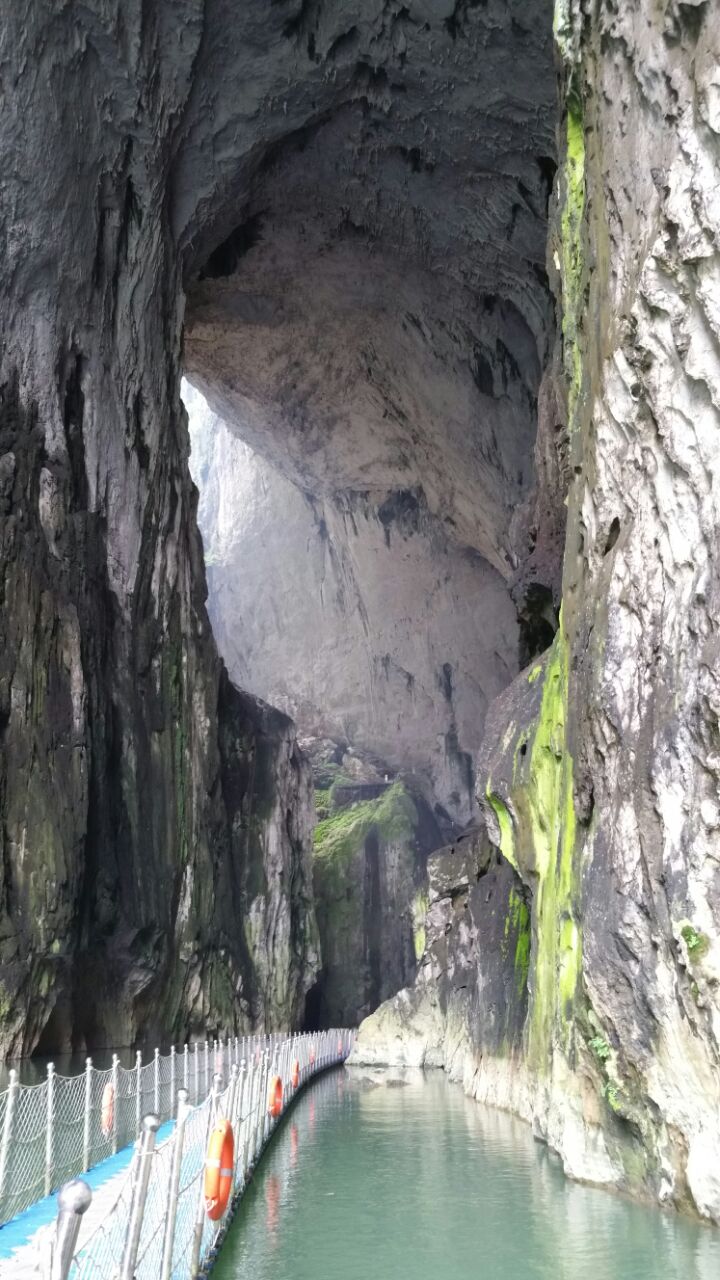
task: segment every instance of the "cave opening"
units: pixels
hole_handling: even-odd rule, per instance
[[[509,6],[474,7],[439,31],[400,15],[382,68],[358,55],[359,36],[326,42],[338,92],[288,107],[286,121],[227,180],[224,204],[197,234],[185,276],[184,385],[212,627],[233,683],[290,715],[313,770],[316,811],[314,877],[325,969],[308,1002],[310,1022],[353,1021],[410,979],[417,965],[428,855],[477,822],[476,772],[488,707],[524,666],[549,647],[557,628],[564,524],[563,401],[551,369],[557,339],[548,234],[555,169],[557,98],[549,6],[538,0],[518,25]],[[360,928],[367,906],[364,850],[379,841],[380,886],[373,891],[396,935],[379,980],[374,950],[372,992],[347,980],[347,969],[368,970]],[[478,77],[477,60],[492,28],[493,54]]]

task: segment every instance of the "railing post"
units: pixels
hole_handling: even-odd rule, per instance
[[[199,1042],[195,1040],[194,1049],[194,1086],[195,1084],[194,1097],[195,1105],[197,1105],[199,1101],[199,1092],[200,1088],[199,1079]]]
[[[14,1125],[17,1097],[19,1086],[16,1069],[11,1069],[9,1075],[8,1100],[4,1120],[2,1140],[0,1147],[0,1201],[3,1205],[3,1217],[5,1217],[4,1208],[4,1202],[6,1195],[11,1151],[14,1132]]]
[[[75,1251],[82,1217],[90,1205],[92,1198],[92,1193],[86,1182],[76,1179],[64,1184],[58,1196],[58,1210],[52,1253],[50,1280],[67,1280]]]
[[[116,1154],[118,1150],[118,1131],[119,1097],[118,1093],[119,1083],[119,1059],[117,1054],[113,1054],[112,1061],[112,1078],[113,1100],[112,1132],[113,1146],[113,1154]]]
[[[160,1069],[159,1052],[159,1048],[156,1047],[154,1053],[154,1110],[155,1114],[160,1115],[160,1078],[159,1073]]]
[[[134,1280],[136,1264],[149,1181],[157,1131],[161,1123],[157,1115],[146,1115],[143,1120],[143,1129],[139,1154],[137,1175],[133,1190],[128,1229],[123,1252],[119,1280]]]
[[[139,1049],[136,1053],[136,1064],[135,1068],[136,1084],[136,1094],[135,1098],[136,1106],[136,1113],[135,1134],[139,1135],[141,1126],[142,1104],[142,1054]]]
[[[55,1104],[55,1069],[54,1064],[50,1063],[47,1068],[47,1102],[46,1125],[45,1166],[44,1191],[45,1197],[49,1196],[52,1190],[52,1183],[54,1156]]]
[[[239,1136],[239,1129],[237,1119],[239,1112],[237,1104],[239,1072],[237,1066],[233,1063],[230,1068],[231,1079],[228,1112],[228,1117],[230,1121],[235,1139],[235,1157],[233,1161],[229,1200],[231,1204],[235,1188],[235,1178],[237,1147]]]
[[[202,1159],[199,1196],[194,1227],[190,1265],[190,1280],[197,1280],[200,1267],[200,1257],[206,1208],[204,1185],[204,1170],[209,1139],[215,1120],[220,1077],[216,1074],[213,1080],[213,1090],[208,1111],[208,1123],[206,1129],[205,1146]]]
[[[261,1152],[266,1142],[269,1135],[271,1118],[268,1110],[267,1101],[270,1077],[273,1072],[273,1066],[274,1058],[271,1060],[270,1049],[266,1048],[264,1054],[261,1094],[261,1109],[262,1119],[260,1149],[259,1153]]]
[[[183,1056],[183,1087],[187,1092],[189,1089],[189,1046],[187,1042],[185,1042]]]
[[[238,1106],[237,1110],[238,1118],[237,1126],[236,1167],[240,1169],[240,1177],[244,1185],[245,1177],[245,1162],[244,1153],[246,1141],[245,1120],[244,1110],[246,1105],[245,1095],[247,1078],[246,1064],[244,1058],[239,1065]]]
[[[92,1060],[89,1056],[86,1060],[85,1075],[84,1124],[83,1147],[83,1171],[87,1172],[90,1167],[91,1125],[92,1091]]]
[[[168,1109],[168,1117],[172,1117],[175,1113],[176,1087],[176,1061],[175,1048],[173,1044],[170,1050],[170,1101]]]
[[[212,1087],[212,1097],[213,1119],[213,1124],[217,1118],[218,1103],[220,1094],[222,1087],[222,1077],[219,1072],[213,1074]]]
[[[205,1057],[205,1071],[204,1092],[207,1097],[209,1090],[210,1081],[209,1058],[209,1043],[206,1038],[204,1045]]]
[[[169,1180],[160,1280],[171,1280],[173,1260],[174,1237],[178,1203],[186,1120],[190,1110],[188,1103],[188,1094],[186,1088],[179,1088],[177,1098],[177,1123],[175,1128],[172,1161]]]

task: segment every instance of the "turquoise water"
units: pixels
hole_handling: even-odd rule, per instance
[[[469,1100],[440,1073],[415,1074],[407,1085],[369,1085],[361,1068],[326,1075],[308,1089],[284,1121],[244,1199],[212,1275],[212,1280],[573,1280],[717,1280],[720,1275],[720,1231],[566,1180],[556,1158],[534,1140],[527,1125]]]

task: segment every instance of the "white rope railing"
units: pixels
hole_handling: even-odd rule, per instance
[[[133,1068],[122,1067],[116,1054],[109,1069],[96,1069],[89,1057],[83,1074],[63,1078],[50,1063],[44,1082],[29,1086],[20,1085],[16,1070],[10,1070],[8,1087],[0,1094],[0,1226],[69,1180],[136,1141],[143,1115],[153,1111],[162,1123],[173,1118],[178,1088],[185,1088],[193,1105],[208,1097],[215,1073],[225,1076],[247,1056],[250,1045],[270,1043],[267,1037],[229,1037],[186,1046],[162,1056],[156,1048],[153,1058],[144,1064],[139,1051]]]
[[[156,1146],[158,1114],[146,1114],[130,1168],[99,1223],[84,1240],[78,1236],[82,1216],[90,1203],[90,1193],[81,1181],[65,1185],[59,1197],[60,1210],[53,1239],[44,1241],[53,1256],[38,1260],[56,1280],[198,1280],[206,1275],[266,1142],[296,1093],[318,1072],[343,1062],[353,1046],[354,1031],[335,1030],[313,1034],[251,1038],[245,1041],[242,1059],[224,1058],[227,1070],[215,1072],[209,1095],[194,1106],[189,1103],[186,1086],[180,1080],[176,1099],[178,1116],[172,1135]],[[221,1216],[210,1217],[207,1199],[207,1170],[218,1163],[207,1159],[209,1135],[226,1120],[231,1125],[234,1143],[231,1167],[222,1170],[228,1199]]]

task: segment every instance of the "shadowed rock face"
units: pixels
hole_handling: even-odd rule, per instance
[[[431,798],[462,824],[474,814],[474,767],[488,703],[517,671],[520,657],[544,649],[556,628],[564,509],[561,477],[545,459],[558,451],[552,430],[535,479],[538,389],[554,345],[553,309],[545,272],[547,202],[554,172],[555,82],[547,6],[488,3],[394,8],[308,5],[279,24],[288,57],[288,77],[275,106],[283,114],[272,142],[259,140],[230,179],[222,157],[189,152],[201,178],[212,162],[233,195],[224,223],[230,234],[205,257],[193,240],[184,341],[188,375],[243,446],[211,440],[211,421],[193,431],[203,489],[201,524],[210,558],[210,610],[220,647],[236,680],[289,710],[304,732],[336,735],[422,776]],[[299,67],[308,67],[308,84],[296,82]],[[554,417],[563,429],[562,396]]]
[[[432,973],[433,953],[414,988],[377,1012],[360,1036],[360,1055],[443,1061],[475,1096],[518,1110],[559,1153],[570,1175],[642,1193],[720,1222],[718,1095],[718,997],[720,930],[717,716],[717,467],[720,420],[720,364],[717,344],[720,220],[716,174],[720,155],[720,13],[709,5],[602,6],[591,15],[568,3],[558,6],[557,31],[567,70],[565,145],[551,253],[562,278],[563,366],[568,391],[569,429],[565,459],[570,481],[561,626],[547,655],[520,675],[490,709],[478,773],[487,831],[518,879],[531,916],[527,1014],[521,1038],[508,1033],[501,1046],[446,979],[463,963],[479,1004],[485,1000],[490,959],[458,926],[449,933],[446,968]]]
[[[374,755],[388,768],[413,772],[429,798],[457,823],[466,823],[475,809],[475,759],[481,743],[487,705],[515,674],[519,644],[515,608],[502,576],[477,553],[452,541],[443,523],[429,513],[421,490],[392,495],[380,504],[357,492],[327,500],[304,492],[234,436],[186,384],[183,392],[190,415],[192,472],[200,488],[199,519],[204,541],[213,632],[235,682],[292,714],[302,735],[333,737]]]
[[[372,3],[245,4],[231,15],[223,0],[70,4],[55,13],[30,0],[13,8],[0,34],[7,94],[1,127],[4,156],[0,331],[2,556],[0,720],[2,1048],[123,1041],[152,1031],[181,1034],[210,1020],[273,1024],[297,1019],[317,961],[308,880],[307,780],[287,722],[235,694],[223,674],[205,612],[205,584],[179,389],[185,282],[189,289],[187,364],[219,404],[240,398],[267,453],[317,485],[388,494],[421,488],[428,510],[507,575],[510,507],[528,492],[534,397],[548,348],[549,304],[543,269],[544,207],[552,171],[553,83],[549,10],[544,4],[424,4],[418,11]],[[339,341],[313,362],[320,328],[337,330]]]
[[[290,18],[273,15],[287,45],[287,80],[278,91],[276,137],[260,141],[234,175],[231,234],[203,263],[188,292],[185,350],[189,377],[242,439],[315,497],[360,491],[381,502],[394,492],[422,489],[428,509],[458,542],[474,548],[505,576],[512,572],[509,517],[531,486],[538,384],[552,345],[552,309],[545,273],[546,207],[554,170],[555,91],[549,9],[545,4],[437,4],[416,8],[308,4]],[[185,164],[197,161],[201,176],[209,160],[189,150]],[[306,68],[307,82],[296,83],[299,67]]]
[[[410,492],[457,546],[473,550],[504,580],[520,615],[522,658],[548,643],[557,621],[560,494],[569,482],[562,623],[546,657],[514,681],[491,711],[479,782],[489,838],[438,870],[431,959],[414,991],[383,1010],[360,1039],[363,1051],[425,1055],[450,1065],[475,1095],[516,1108],[560,1151],[569,1173],[645,1193],[720,1221],[718,1098],[718,588],[718,67],[720,15],[711,3],[558,4],[555,26],[565,68],[562,164],[548,263],[563,309],[556,347],[544,271],[545,202],[553,171],[554,88],[549,7],[524,0],[308,1],[228,5],[226,0],[104,0],[55,8],[27,0],[10,7],[0,30],[4,75],[0,345],[0,842],[1,1048],[25,1049],[189,1030],[223,1019],[250,1026],[298,1021],[317,962],[308,862],[310,780],[287,719],[231,689],[210,632],[179,382],[185,319],[187,369],[234,429],[313,499],[399,513]]]

